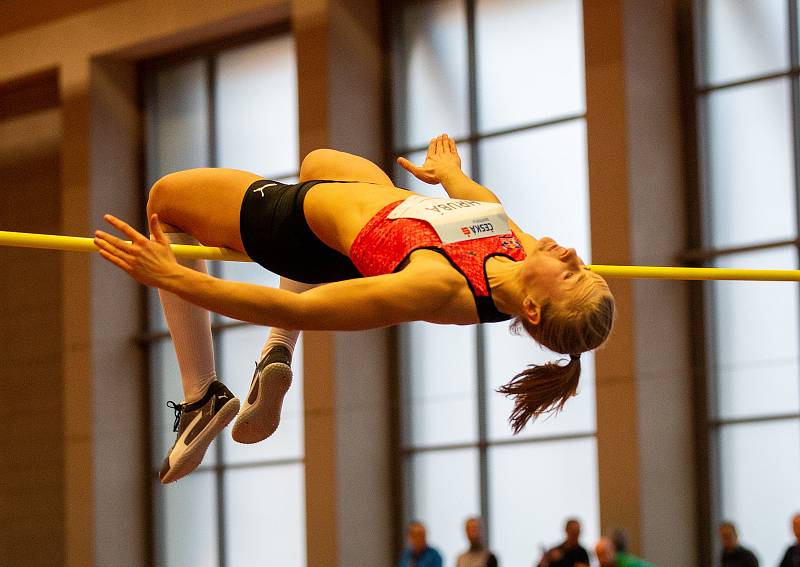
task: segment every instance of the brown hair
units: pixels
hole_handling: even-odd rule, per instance
[[[534,325],[519,317],[512,322],[511,331],[518,333],[521,326],[529,335],[546,348],[570,357],[566,364],[559,364],[565,360],[536,365],[530,365],[497,391],[514,399],[514,408],[509,419],[515,434],[519,433],[530,419],[534,419],[544,413],[561,411],[568,399],[576,393],[581,372],[580,353],[595,349],[606,340],[612,328],[615,311],[614,299],[610,293],[596,294],[593,286],[576,301],[556,303],[551,301],[541,306],[539,325]]]

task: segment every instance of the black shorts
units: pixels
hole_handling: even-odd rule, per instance
[[[309,226],[304,215],[303,204],[307,191],[316,184],[329,181],[317,180],[291,185],[269,180],[259,180],[249,187],[243,199],[240,211],[240,233],[246,253],[256,262],[270,271],[293,280],[313,284],[363,277],[347,256],[331,248],[318,239]]]

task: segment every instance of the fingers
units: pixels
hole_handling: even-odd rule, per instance
[[[128,251],[131,245],[127,242],[123,241],[116,237],[100,231],[96,231],[94,241],[104,258],[109,256],[125,263],[129,268],[133,257]]]
[[[104,245],[108,249],[118,250],[121,252],[128,253],[133,243],[121,239],[113,235],[100,230],[95,230],[95,244],[99,246]]]
[[[432,139],[429,146],[429,154],[435,153],[436,154],[444,154],[453,153],[457,154],[456,144],[454,139],[447,134],[444,133]]]
[[[419,168],[412,163],[404,157],[397,157],[397,163],[402,167],[411,173],[416,176],[418,172]]]
[[[418,167],[412,163],[407,159],[403,157],[398,157],[396,162],[418,179],[426,183],[431,184],[438,183],[438,179],[429,173],[423,168]]]
[[[457,150],[455,140],[451,138],[448,136],[447,138],[449,142],[449,146],[451,153],[457,153]]]
[[[157,214],[152,214],[148,220],[149,227],[152,238],[158,242],[164,244],[168,244],[168,239],[164,233],[159,221]]]
[[[102,257],[118,267],[122,269],[127,272],[131,272],[131,266],[126,262],[114,255],[101,248],[99,252]]]
[[[109,214],[104,215],[104,220],[127,236],[131,238],[132,242],[140,244],[149,240],[146,238],[127,223]]]

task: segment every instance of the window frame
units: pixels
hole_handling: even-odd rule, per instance
[[[395,364],[398,386],[395,392],[396,424],[395,440],[399,453],[396,484],[400,498],[399,512],[402,516],[395,523],[404,527],[413,519],[413,457],[420,453],[472,449],[477,450],[478,464],[479,513],[482,519],[484,543],[491,549],[490,477],[491,473],[489,452],[491,448],[511,445],[530,446],[540,443],[592,439],[597,451],[597,425],[589,432],[543,435],[539,436],[492,440],[489,435],[487,387],[488,383],[486,330],[483,325],[477,325],[475,341],[476,351],[475,399],[477,422],[477,438],[474,442],[445,443],[430,445],[411,445],[403,436],[407,429],[404,422],[407,418],[405,399],[410,380],[404,375],[402,353],[409,329],[403,326],[398,327],[396,335],[396,357]],[[481,131],[479,123],[476,23],[477,0],[461,0],[465,11],[467,51],[467,94],[468,108],[467,135],[455,138],[456,143],[468,146],[471,158],[469,176],[477,182],[481,182],[481,160],[479,145],[485,140],[577,121],[586,124],[587,116],[585,107],[581,113],[569,114],[542,121],[526,122],[510,127]],[[402,120],[398,120],[407,107],[405,62],[408,52],[400,25],[390,25],[388,42],[391,63],[387,81],[393,100],[389,100],[393,131],[387,137],[388,154],[385,163],[394,163],[394,156],[426,151],[429,145],[411,145],[399,144],[395,141],[408,139]],[[388,17],[390,22],[402,22],[404,7],[420,0],[408,0],[392,4]],[[397,539],[398,552],[402,547],[402,539]]]
[[[218,150],[217,145],[216,112],[217,56],[227,51],[255,44],[293,33],[289,19],[232,36],[205,42],[186,49],[140,61],[136,70],[139,89],[139,107],[143,117],[146,113],[146,100],[153,95],[155,86],[154,76],[161,70],[196,60],[202,60],[206,77],[205,85],[208,101],[206,110],[207,132],[207,167],[217,167]],[[150,330],[151,296],[143,292],[141,317],[142,328],[136,339],[148,361],[145,373],[147,413],[149,422],[146,446],[148,465],[147,497],[151,545],[150,561],[167,558],[167,544],[159,528],[164,522],[163,501],[158,498],[154,488],[161,464],[152,453],[154,425],[158,420],[155,414],[156,403],[164,400],[154,400],[152,360],[154,346],[171,342],[169,330]],[[227,567],[225,472],[235,470],[292,465],[305,465],[305,456],[294,458],[262,459],[240,463],[225,463],[223,443],[216,443],[214,464],[201,464],[196,470],[213,474],[215,487],[216,535],[219,567]],[[224,333],[229,330],[256,327],[250,323],[226,320],[212,313],[211,326],[217,369],[223,366],[225,353],[222,344]],[[141,126],[142,153],[140,159],[140,173],[142,181],[142,195],[146,196],[148,190],[149,166],[153,149],[145,145],[153,120],[142,119]],[[299,170],[275,173],[272,177],[280,179],[299,176]],[[220,276],[220,262],[208,262],[209,274]],[[141,206],[141,218],[146,219],[146,197]]]
[[[704,267],[712,265],[715,260],[736,254],[793,247],[800,258],[800,21],[800,8],[797,0],[784,0],[788,18],[787,34],[789,49],[788,66],[783,71],[752,75],[740,79],[712,84],[706,80],[707,0],[686,0],[679,23],[680,55],[685,132],[688,236],[685,250],[679,259],[687,266]],[[708,163],[708,148],[713,143],[710,139],[708,100],[711,93],[748,85],[760,84],[783,77],[790,82],[790,109],[792,124],[792,154],[794,171],[795,227],[796,237],[730,246],[715,246],[711,244],[710,169]],[[719,386],[715,369],[714,353],[717,349],[714,327],[714,291],[710,282],[689,282],[690,304],[689,320],[693,362],[695,452],[697,471],[696,507],[698,545],[701,564],[709,564],[718,559],[719,546],[716,542],[716,528],[721,520],[722,480],[720,438],[725,427],[781,421],[800,422],[800,411],[732,418],[717,418],[715,399]]]

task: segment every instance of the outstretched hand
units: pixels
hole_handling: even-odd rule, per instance
[[[123,221],[107,213],[103,219],[130,239],[130,243],[113,235],[100,230],[95,231],[94,243],[99,248],[99,252],[102,257],[123,270],[140,283],[150,286],[160,287],[166,279],[175,272],[178,265],[170,246],[170,242],[161,228],[157,215],[153,214],[149,219],[151,238],[149,239]]]
[[[446,134],[431,139],[425,161],[421,167],[415,165],[403,157],[397,158],[397,163],[422,181],[431,184],[441,183],[443,179],[454,171],[460,171],[461,161],[457,151],[455,141]]]

